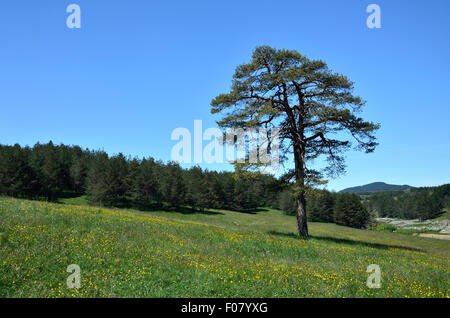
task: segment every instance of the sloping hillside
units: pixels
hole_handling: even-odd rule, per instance
[[[225,211],[209,211],[201,214],[195,213],[155,212],[149,213],[63,204],[54,204],[5,198],[0,198],[0,230],[1,236],[0,257],[0,296],[7,297],[271,297],[448,297],[449,276],[449,242],[404,235],[357,230],[330,224],[310,223],[312,237],[306,241],[295,236],[295,219],[278,211],[268,210],[248,214]],[[369,264],[377,264],[381,267],[382,285],[380,289],[370,289],[365,285],[369,275],[366,270]],[[66,285],[69,264],[78,264],[81,270],[81,289],[69,289]]]

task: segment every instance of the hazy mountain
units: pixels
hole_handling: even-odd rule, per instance
[[[355,193],[369,192],[380,191],[395,191],[406,190],[414,187],[407,185],[397,185],[387,184],[383,182],[375,182],[373,183],[367,184],[365,185],[347,188],[340,191],[338,192],[342,193],[346,192]]]

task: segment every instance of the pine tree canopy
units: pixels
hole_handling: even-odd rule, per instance
[[[342,152],[351,148],[352,140],[356,141],[356,149],[372,152],[376,146],[374,132],[379,128],[378,124],[365,121],[358,116],[364,103],[360,97],[352,95],[353,83],[346,76],[331,72],[324,61],[310,60],[294,50],[279,50],[266,46],[262,46],[255,49],[250,63],[238,66],[233,77],[231,91],[218,96],[211,102],[213,114],[221,113],[225,116],[217,123],[222,127],[259,128],[282,128],[280,136],[285,143],[280,157],[286,161],[288,154],[298,147],[305,170],[305,176],[310,181],[316,180],[316,172],[309,169],[306,164],[310,159],[314,159],[322,155],[326,156],[329,165],[325,170],[330,177],[344,172],[345,167]],[[338,139],[341,131],[346,131],[351,138]]]

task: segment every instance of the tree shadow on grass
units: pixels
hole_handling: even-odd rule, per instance
[[[166,210],[164,211],[170,211],[179,213],[184,214],[195,214],[214,215],[224,215],[224,213],[216,211],[213,211],[205,209],[205,210],[196,209],[188,207],[177,207],[179,208],[175,208]]]
[[[230,209],[229,211],[241,213],[248,214],[256,215],[257,214],[260,212],[265,212],[269,211],[269,209],[263,208],[256,208],[252,209]]]
[[[193,214],[216,215],[224,215],[224,213],[205,209],[203,210],[190,207],[183,206],[179,207],[174,207],[158,204],[153,204],[155,205],[141,206],[129,206],[126,208],[132,208],[138,210],[142,212],[147,212],[162,211],[167,212],[180,213],[186,215]]]
[[[162,211],[179,213],[184,214],[194,214],[217,215],[224,215],[224,213],[218,211],[214,211],[206,209],[198,209],[188,206],[178,206],[180,207],[173,206],[163,203],[157,203],[157,202],[146,204],[139,204],[133,205],[127,200],[119,200],[107,205],[97,204],[91,203],[85,198],[86,203],[73,202],[69,204],[84,205],[95,207],[100,207],[122,209],[132,209],[137,210],[143,212],[149,212]],[[60,195],[55,203],[62,204],[68,204],[68,203],[60,200],[67,199],[71,199],[82,198],[81,194],[71,191],[66,191]],[[256,211],[264,211],[264,209],[253,209]]]
[[[302,240],[306,240],[313,239],[326,242],[334,243],[347,244],[356,246],[371,247],[379,249],[386,249],[393,248],[406,250],[413,251],[418,251],[423,252],[429,250],[424,248],[420,248],[391,244],[386,244],[370,242],[338,238],[311,235],[306,239],[301,237],[296,234],[292,233],[285,233],[274,231],[269,231],[268,234],[279,236],[297,239]]]
[[[67,191],[63,191],[57,195],[56,202],[59,199],[68,199],[77,198],[83,196],[83,193],[79,192],[66,190]]]

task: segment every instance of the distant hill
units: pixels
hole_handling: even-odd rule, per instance
[[[386,191],[397,191],[406,190],[414,187],[407,185],[397,185],[387,184],[383,182],[375,182],[373,183],[367,184],[365,185],[347,188],[340,191],[338,192],[343,193],[361,193],[365,192]]]

